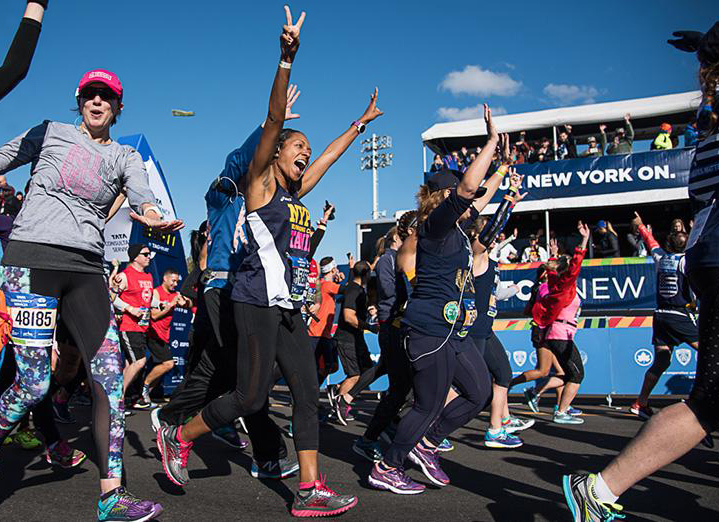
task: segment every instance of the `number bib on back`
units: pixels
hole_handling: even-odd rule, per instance
[[[36,294],[13,292],[5,292],[6,302],[12,321],[11,341],[15,344],[24,346],[41,347],[52,346],[55,328],[58,302],[57,298],[41,296]]]
[[[310,263],[305,257],[287,255],[291,263],[291,276],[290,299],[295,302],[302,301],[307,288]]]

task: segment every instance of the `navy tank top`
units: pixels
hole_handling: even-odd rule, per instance
[[[474,284],[476,299],[476,306],[477,318],[473,326],[470,331],[471,336],[478,339],[486,339],[491,336],[492,332],[493,323],[497,313],[497,301],[496,297],[497,287],[500,281],[500,271],[497,261],[489,259],[487,269],[482,275],[478,276],[474,279]]]
[[[310,264],[309,258],[310,246],[310,213],[295,195],[289,193],[278,184],[274,195],[267,205],[247,214],[246,222],[247,230],[247,253],[237,273],[231,297],[234,301],[263,306],[278,306],[285,309],[296,309],[301,308],[307,286]]]
[[[686,309],[687,305],[693,301],[693,297],[686,274],[685,264],[686,260],[684,254],[675,254],[665,253],[658,261],[655,259],[657,270],[657,309]]]

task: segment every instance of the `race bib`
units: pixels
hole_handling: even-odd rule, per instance
[[[291,262],[291,277],[290,300],[297,302],[302,301],[307,288],[310,263],[306,258],[295,256],[288,256]]]
[[[37,347],[47,347],[52,346],[56,320],[58,300],[54,298],[25,293],[5,292],[7,306],[12,322],[11,340],[15,345]]]

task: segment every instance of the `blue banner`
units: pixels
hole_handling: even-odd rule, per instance
[[[578,292],[582,302],[582,309],[586,311],[597,310],[630,310],[642,309],[651,310],[655,308],[656,283],[655,266],[652,258],[636,258],[620,259],[607,260],[589,260],[584,262],[577,283]],[[503,285],[517,284],[521,290],[515,297],[498,303],[499,311],[510,312],[514,315],[521,316],[531,293],[538,263],[530,264],[510,265],[499,272]],[[618,264],[598,264],[606,261],[614,262]]]
[[[694,155],[694,148],[660,151],[652,151],[623,155],[615,155],[516,165],[517,172],[525,176],[523,187],[529,193],[525,201],[571,198],[581,196],[594,196],[659,189],[687,187],[690,166]],[[491,202],[499,202],[508,186],[508,179],[504,179],[501,189],[493,198]]]

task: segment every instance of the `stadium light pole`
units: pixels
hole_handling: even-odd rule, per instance
[[[378,209],[378,169],[387,167],[392,165],[393,153],[387,152],[380,153],[377,151],[392,148],[392,140],[391,136],[378,136],[373,133],[371,137],[361,141],[362,153],[369,153],[361,158],[361,170],[372,170],[373,176],[373,200],[372,219],[375,220],[380,217],[380,213]]]

